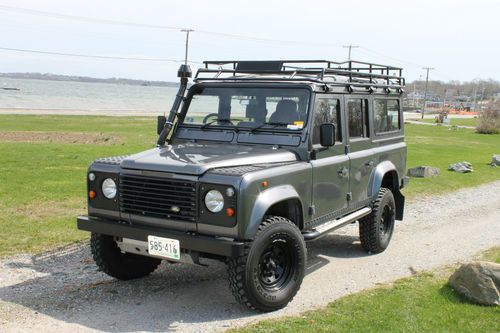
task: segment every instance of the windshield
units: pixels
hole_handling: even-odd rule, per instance
[[[251,88],[219,87],[208,87],[197,90],[192,97],[183,124],[192,125],[199,125],[204,129],[214,126],[221,126],[232,128],[255,130],[278,129],[294,131],[299,131],[303,129],[306,123],[310,94],[309,90],[302,88]]]

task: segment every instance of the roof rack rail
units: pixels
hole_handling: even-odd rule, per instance
[[[308,81],[318,83],[326,83],[330,84],[338,78],[343,78],[343,81],[336,84],[349,84],[367,86],[392,87],[403,87],[405,84],[405,80],[402,76],[402,68],[398,67],[351,60],[342,62],[338,62],[325,60],[285,60],[263,61],[243,61],[231,60],[229,61],[203,61],[205,67],[198,70],[195,77],[195,81],[245,80],[284,81]],[[269,75],[279,75],[282,77],[277,78]]]

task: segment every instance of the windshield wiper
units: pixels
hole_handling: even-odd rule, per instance
[[[232,125],[232,121],[242,121],[239,119],[230,118],[228,119],[221,119],[217,118],[201,126],[200,129],[203,130],[207,129],[209,126],[215,123],[227,123],[231,124],[234,129],[237,130],[237,128],[233,123]]]
[[[257,130],[267,125],[271,125],[272,126],[271,129],[275,128],[279,126],[286,126],[290,125],[288,123],[278,122],[265,122],[257,126],[250,129],[250,133],[252,133]]]

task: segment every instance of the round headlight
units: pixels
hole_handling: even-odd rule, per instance
[[[223,209],[224,205],[224,199],[222,195],[219,191],[215,190],[211,190],[206,194],[205,199],[205,204],[208,210],[214,213],[220,212]]]
[[[110,178],[108,178],[104,180],[102,184],[102,191],[104,196],[109,199],[113,199],[116,195],[117,191],[116,184],[114,180]]]

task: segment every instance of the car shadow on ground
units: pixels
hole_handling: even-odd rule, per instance
[[[258,314],[240,306],[231,295],[226,278],[226,265],[216,261],[208,260],[209,268],[191,265],[163,263],[150,277],[129,281],[120,281],[113,279],[98,271],[92,259],[88,246],[79,245],[64,248],[51,252],[1,263],[11,271],[29,271],[30,278],[20,279],[0,288],[0,300],[23,306],[37,313],[46,315],[61,321],[78,324],[91,329],[114,332],[131,331],[165,331],[174,330],[180,326],[206,323],[210,326],[213,322],[257,316]],[[352,258],[366,255],[362,250],[356,236],[330,234],[316,241],[308,243],[308,261],[307,274],[317,271],[336,258]],[[16,319],[16,314],[12,312],[12,318]]]

